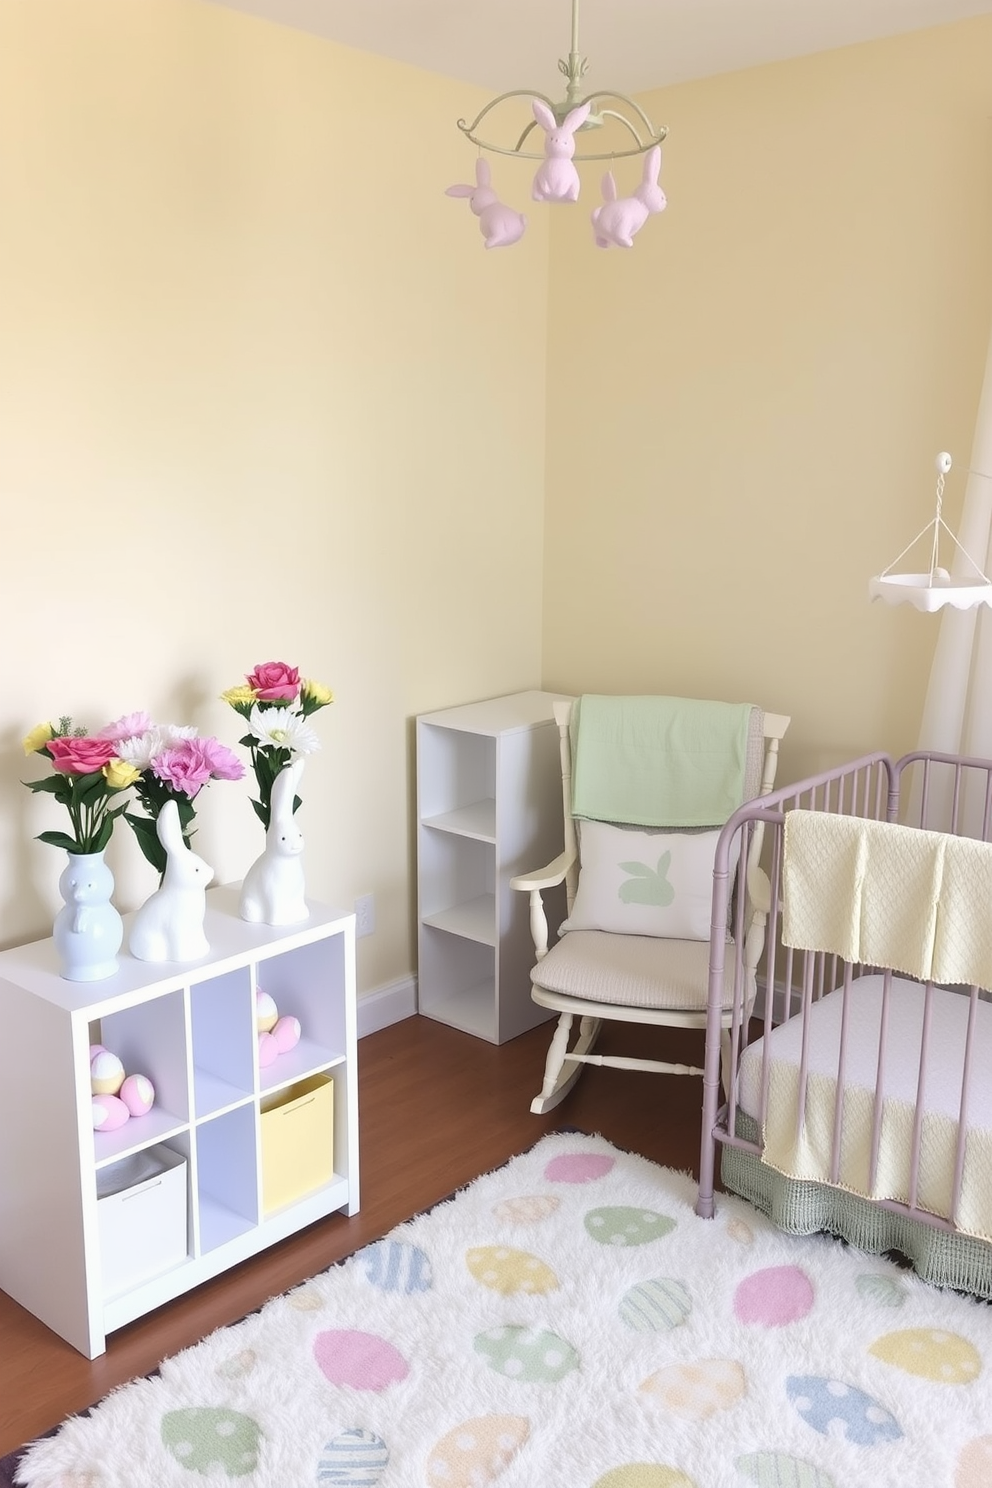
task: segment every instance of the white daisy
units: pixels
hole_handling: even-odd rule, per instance
[[[320,749],[319,740],[313,729],[295,712],[287,708],[262,708],[257,704],[251,710],[248,719],[249,730],[262,745],[283,749],[299,754],[308,754]]]

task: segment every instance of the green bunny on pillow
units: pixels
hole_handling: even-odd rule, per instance
[[[671,861],[671,850],[662,853],[654,870],[646,864],[635,861],[623,862],[618,865],[623,871],[634,876],[620,884],[619,897],[623,903],[667,907],[675,899],[675,890],[666,877]]]

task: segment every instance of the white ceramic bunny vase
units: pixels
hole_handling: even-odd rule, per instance
[[[305,841],[294,817],[293,805],[304,764],[304,758],[298,755],[274,780],[271,793],[270,816],[265,849],[248,870],[242,885],[239,912],[244,921],[280,926],[298,923],[309,919],[310,911],[306,902],[302,855]]]
[[[208,954],[209,948],[204,929],[206,903],[205,892],[214,875],[211,867],[189,849],[184,840],[176,802],[170,799],[163,806],[156,822],[157,835],[167,854],[166,865],[160,886],[137,911],[131,925],[128,942],[131,955],[140,960],[150,962],[184,962],[197,960]]]

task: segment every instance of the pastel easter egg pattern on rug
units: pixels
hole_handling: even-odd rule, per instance
[[[592,1239],[604,1245],[619,1247],[630,1247],[651,1243],[671,1233],[677,1223],[669,1217],[650,1211],[624,1206],[599,1208],[589,1212],[585,1218],[585,1229]]]
[[[478,1283],[505,1296],[520,1294],[541,1295],[559,1289],[558,1276],[538,1257],[523,1251],[504,1247],[488,1246],[474,1248],[466,1253],[466,1264],[471,1274]]]
[[[389,1451],[384,1441],[376,1434],[363,1428],[353,1427],[338,1434],[324,1446],[318,1465],[316,1480],[320,1485],[332,1485],[336,1488],[376,1488],[389,1462]]]
[[[544,1175],[547,1181],[574,1184],[584,1184],[606,1176],[615,1166],[615,1158],[602,1154],[582,1153],[560,1154],[548,1162],[544,1170]]]
[[[734,1295],[734,1314],[742,1324],[768,1327],[783,1327],[807,1316],[813,1306],[814,1296],[813,1286],[805,1272],[795,1266],[766,1268],[754,1273],[741,1282]]]
[[[452,1429],[437,1442],[429,1454],[426,1467],[427,1482],[433,1488],[484,1488],[499,1477],[530,1435],[530,1423],[526,1417],[509,1415],[491,1415],[471,1419]]]
[[[379,1393],[406,1378],[410,1367],[395,1346],[380,1336],[356,1330],[329,1330],[317,1334],[312,1347],[316,1362],[330,1384]]]
[[[382,1292],[409,1295],[430,1290],[433,1283],[431,1263],[427,1255],[420,1247],[408,1242],[386,1239],[369,1246],[359,1253],[355,1260],[364,1268],[368,1282]]]
[[[317,1288],[304,1284],[287,1294],[287,1302],[298,1312],[313,1312],[322,1310],[325,1305],[324,1297]]]
[[[229,1477],[244,1477],[256,1471],[261,1432],[256,1420],[242,1413],[218,1407],[188,1407],[166,1413],[162,1418],[161,1437],[164,1445],[177,1462],[189,1471],[205,1475],[220,1472]]]
[[[961,1453],[956,1467],[953,1488],[987,1488],[992,1481],[992,1434],[974,1439],[965,1446]]]
[[[510,1325],[489,1330],[476,1336],[474,1343],[475,1350],[485,1358],[491,1368],[503,1377],[529,1383],[556,1383],[579,1366],[579,1355],[571,1344],[550,1330],[517,1325]]]
[[[218,1365],[216,1372],[219,1377],[231,1380],[245,1378],[254,1370],[258,1361],[258,1356],[254,1349],[244,1349]]]
[[[807,1461],[780,1452],[758,1452],[739,1457],[736,1462],[736,1468],[742,1479],[761,1488],[836,1488],[834,1477]]]
[[[808,1375],[788,1377],[786,1381],[787,1396],[803,1420],[814,1430],[824,1436],[863,1446],[872,1446],[901,1439],[903,1433],[897,1421],[887,1409],[865,1392],[840,1380]]]
[[[911,1375],[938,1383],[959,1385],[972,1383],[981,1372],[981,1358],[972,1344],[959,1335],[938,1330],[918,1328],[887,1334],[876,1340],[869,1348],[869,1353],[886,1363]]]
[[[902,1306],[906,1302],[907,1294],[905,1286],[899,1280],[877,1273],[863,1273],[856,1278],[856,1290],[860,1296],[881,1306],[894,1308]]]
[[[591,1488],[697,1488],[696,1482],[679,1469],[670,1466],[658,1464],[633,1463],[613,1468],[596,1480]]]
[[[718,1412],[732,1407],[746,1394],[746,1372],[737,1360],[717,1358],[669,1365],[648,1377],[640,1386],[640,1392],[684,1419],[695,1421],[706,1420]]]
[[[671,1278],[655,1278],[637,1284],[626,1293],[619,1305],[619,1317],[628,1328],[644,1332],[663,1332],[682,1325],[686,1320],[692,1308],[691,1296],[683,1283]]]
[[[536,1224],[548,1218],[557,1211],[562,1201],[557,1195],[540,1194],[507,1198],[494,1205],[492,1213],[500,1221],[515,1224]]]
[[[754,1234],[750,1226],[742,1219],[735,1217],[728,1221],[726,1228],[726,1233],[729,1239],[742,1246],[751,1246],[754,1241]]]

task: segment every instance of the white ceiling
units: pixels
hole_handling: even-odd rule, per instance
[[[634,92],[992,12],[992,0],[580,0],[580,51],[590,58],[588,86]],[[210,0],[215,3],[497,91],[532,87],[557,98],[565,92],[556,61],[570,50],[571,0]]]

